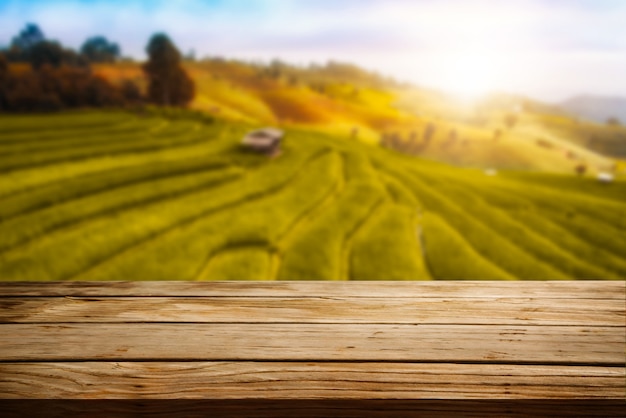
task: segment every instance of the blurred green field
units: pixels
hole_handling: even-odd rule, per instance
[[[238,146],[241,138],[252,127],[241,122],[216,122],[120,112],[79,112],[44,116],[0,116],[0,280],[467,280],[624,279],[626,275],[626,181],[620,180],[607,184],[571,175],[507,171],[488,176],[480,169],[452,167],[355,140],[294,128],[287,131],[282,154],[274,159],[250,153]]]

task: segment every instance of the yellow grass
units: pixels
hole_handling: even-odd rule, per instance
[[[422,141],[424,130],[429,123],[436,125],[436,132],[428,145],[419,151],[419,156],[462,166],[483,168],[535,170],[568,173],[573,173],[577,164],[585,163],[591,175],[611,169],[616,160],[586,148],[583,134],[577,130],[581,125],[566,116],[535,111],[518,110],[518,123],[510,129],[504,125],[504,116],[516,106],[516,97],[496,97],[481,105],[471,105],[432,90],[364,82],[364,74],[352,80],[335,76],[326,68],[314,70],[287,66],[280,68],[279,75],[270,75],[268,66],[223,60],[208,60],[200,62],[185,62],[184,66],[196,83],[196,96],[190,107],[211,114],[217,118],[259,125],[277,125],[282,127],[304,129],[333,135],[348,140],[356,140],[372,145],[378,145],[383,134],[395,133],[401,136],[401,143],[406,143],[411,133],[416,133],[418,142]],[[138,81],[145,89],[145,83],[139,64],[135,63],[97,64],[94,71],[114,81],[128,78]],[[601,132],[609,127],[593,126],[593,132]],[[450,141],[450,133],[456,131],[456,140]],[[542,141],[552,145],[548,147],[537,145]],[[495,131],[501,131],[496,140]],[[402,147],[401,152],[408,152]]]

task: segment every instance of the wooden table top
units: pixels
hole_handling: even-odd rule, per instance
[[[0,283],[0,399],[278,399],[375,400],[466,399],[626,399],[626,282],[585,281],[553,282],[126,282]]]

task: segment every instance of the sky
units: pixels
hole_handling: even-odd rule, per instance
[[[475,98],[493,91],[518,93],[553,103],[580,94],[626,96],[626,0],[105,0],[0,0],[0,46],[7,46],[27,23],[37,23],[47,38],[57,40],[67,46],[78,48],[90,36],[103,35],[120,45],[124,55],[144,60],[146,43],[155,32],[166,32],[183,53],[194,51],[197,58],[211,56],[266,61],[276,58],[295,64],[324,63],[329,60],[350,62],[417,85],[442,90],[467,98]]]

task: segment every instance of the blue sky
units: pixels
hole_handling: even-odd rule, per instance
[[[348,61],[424,86],[438,88],[470,97],[494,90],[516,92],[551,101],[582,93],[626,96],[626,0],[268,0],[0,0],[0,45],[7,45],[27,22],[38,23],[47,37],[76,48],[89,36],[101,34],[120,44],[123,54],[143,59],[145,46],[151,34],[161,30],[167,33],[184,53],[194,49],[197,57],[212,55],[267,61],[276,57],[298,64],[322,63],[329,59]]]

